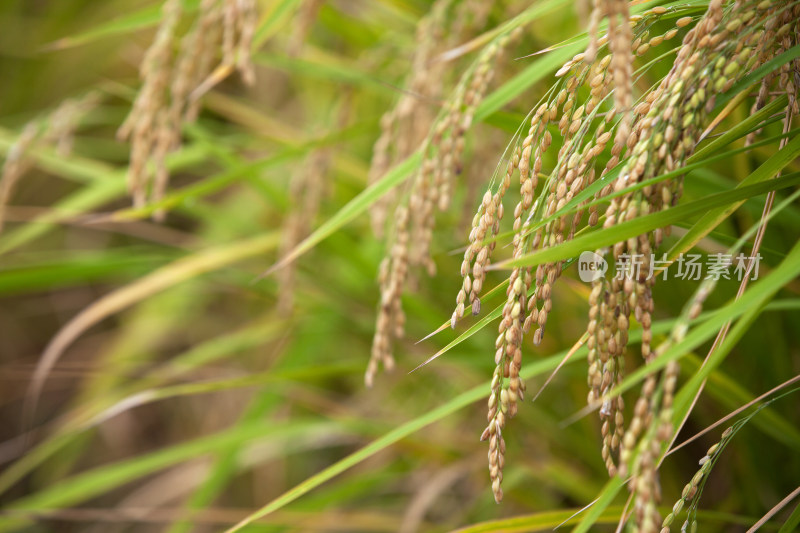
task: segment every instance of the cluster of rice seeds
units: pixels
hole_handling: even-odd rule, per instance
[[[595,131],[594,137],[580,148],[582,137],[592,120],[593,114],[617,82],[607,73],[609,65],[614,65],[614,53],[598,59],[594,50],[592,63],[587,58],[587,53],[579,54],[561,68],[556,76],[562,76],[574,70],[551,105],[550,118],[555,121],[561,105],[561,117],[557,124],[562,137],[562,146],[557,157],[560,163],[554,178],[546,186],[547,199],[545,205],[544,216],[549,217],[559,210],[577,194],[596,179],[594,164],[598,155],[604,151],[611,138],[611,134],[606,128],[616,115],[617,106],[606,114],[606,122],[600,122]],[[530,315],[526,322],[525,331],[536,321],[538,326],[533,338],[534,345],[541,343],[548,314],[552,305],[550,295],[553,283],[560,276],[563,262],[537,266],[535,297],[529,300]],[[572,238],[581,221],[583,210],[579,208],[570,221],[566,215],[549,223],[538,231],[532,242],[533,249],[552,246]],[[650,22],[666,11],[655,8],[642,16],[631,17],[625,25],[628,29]],[[612,157],[602,176],[617,164],[625,146],[618,135],[611,150]],[[576,94],[578,88],[588,83],[590,90],[590,97],[586,103],[576,107]],[[595,210],[590,211],[589,225],[597,224],[600,214]],[[654,46],[674,36],[675,31],[656,40]],[[632,132],[624,138],[625,144],[632,145],[634,141]],[[648,38],[645,32],[638,32],[637,41],[641,42]],[[607,37],[598,39],[597,47],[605,45]]]
[[[453,329],[457,321],[463,317],[467,301],[472,307],[472,314],[477,315],[481,310],[480,295],[491,254],[496,244],[495,238],[499,232],[500,222],[504,214],[503,199],[510,186],[514,173],[518,171],[520,182],[520,200],[514,211],[514,255],[519,256],[530,247],[531,238],[525,239],[526,246],[523,246],[523,225],[534,203],[534,197],[543,163],[543,156],[552,143],[552,135],[547,130],[547,124],[556,117],[558,105],[564,104],[568,92],[565,88],[550,105],[543,102],[532,116],[527,136],[523,140],[514,150],[507,164],[506,172],[496,192],[486,191],[478,211],[474,217],[467,247],[461,267],[461,274],[464,280],[456,299],[456,308],[451,319]],[[572,86],[573,92],[577,85],[576,81]],[[521,311],[526,312],[527,307],[523,307]]]
[[[453,179],[463,173],[463,156],[466,133],[471,127],[476,109],[483,99],[496,71],[501,55],[509,44],[521,34],[514,30],[488,45],[483,51],[474,69],[466,80],[458,85],[453,99],[449,102],[444,115],[434,127],[430,146],[425,151],[426,156],[411,192],[410,205],[412,212],[412,241],[414,245],[412,260],[413,264],[424,265],[432,276],[435,271],[435,266],[429,255],[429,250],[435,222],[435,209],[446,210],[450,205]]]
[[[670,533],[672,525],[677,517],[685,508],[690,507],[689,515],[681,527],[681,532],[695,531],[697,527],[697,523],[695,518],[691,512],[691,508],[696,507],[697,503],[697,498],[701,485],[708,476],[716,461],[727,443],[733,434],[733,427],[729,427],[723,433],[720,441],[709,448],[706,454],[699,462],[700,468],[688,483],[684,487],[680,497],[673,506],[672,510],[664,519],[661,526],[660,533]]]
[[[648,376],[643,386],[634,408],[634,416],[627,430],[622,436],[622,419],[619,413],[612,442],[617,446],[624,444],[619,450],[618,471],[621,477],[628,477],[628,466],[641,435],[651,427],[649,438],[644,440],[640,445],[645,455],[638,457],[633,469],[635,475],[631,485],[631,491],[640,491],[637,495],[637,519],[640,524],[646,521],[651,527],[656,516],[651,503],[656,504],[659,492],[653,459],[660,457],[663,443],[668,442],[672,435],[672,407],[679,369],[677,361],[669,361],[663,374],[660,409],[656,411],[657,400],[654,395],[658,381],[654,375]],[[708,295],[713,291],[716,281],[711,278],[703,282],[687,304],[684,311],[676,322],[669,337],[658,346],[654,353],[654,357],[660,356],[672,346],[682,341],[688,331],[690,321],[698,317]],[[604,422],[603,433],[604,439],[603,456],[608,464],[606,456],[607,436],[606,427]],[[627,330],[627,322],[622,322],[624,315],[620,314],[619,332]],[[590,403],[598,399],[593,391],[590,391]],[[609,291],[605,297],[612,298],[614,293]],[[602,404],[601,416],[606,408],[606,404]],[[618,338],[624,344],[626,337]],[[590,317],[590,332],[593,323]],[[594,301],[594,291],[590,303]],[[653,418],[657,411],[658,419]],[[617,407],[623,409],[620,402]],[[613,474],[613,470],[609,467],[609,472]]]
[[[686,37],[673,69],[659,88],[650,93],[637,108],[636,120],[627,143],[629,156],[613,186],[613,190],[622,191],[630,185],[674,169],[690,155],[699,137],[704,116],[713,106],[714,94],[731,86],[735,80],[732,76],[739,71],[739,63],[749,51],[743,44],[746,40],[739,41],[735,50],[725,50],[729,45],[718,38],[714,30],[722,18],[722,9],[712,3],[708,14]],[[615,261],[626,261],[623,281],[620,287],[614,288],[620,301],[626,300],[637,321],[643,326],[642,355],[646,362],[652,361],[650,323],[650,316],[653,310],[652,291],[655,276],[648,276],[651,269],[649,261],[651,251],[659,246],[665,232],[658,230],[616,244],[612,249]],[[682,191],[682,180],[677,178],[613,198],[605,214],[605,228],[613,225],[668,208],[676,203]],[[702,54],[698,51],[710,43],[712,37],[724,47],[715,54]],[[630,260],[634,257],[641,258],[637,263]]]
[[[532,250],[556,245],[573,237],[582,217],[582,210],[571,216],[559,217],[533,232],[528,229],[535,216],[550,217],[595,179],[595,161],[611,140],[611,132],[606,131],[607,124],[601,120],[590,140],[581,145],[598,106],[611,90],[612,78],[604,73],[613,59],[608,55],[589,63],[583,54],[578,54],[560,69],[556,76],[565,77],[552,96],[533,113],[528,134],[512,153],[503,179],[495,192],[487,191],[475,216],[461,270],[464,281],[456,299],[456,308],[451,319],[451,327],[463,316],[467,303],[471,304],[474,315],[480,312],[480,293],[503,213],[503,200],[515,172],[520,172],[520,200],[514,211],[514,258]],[[495,498],[500,501],[504,445],[502,433],[506,420],[516,414],[517,402],[524,393],[524,384],[519,378],[522,338],[535,323],[534,344],[541,343],[548,315],[552,308],[552,286],[561,273],[563,262],[538,266],[534,285],[530,269],[516,269],[512,271],[495,347],[495,371],[489,403],[488,424],[481,439],[490,439],[489,466]],[[621,331],[614,330],[607,341],[599,330],[597,334],[612,360],[603,363],[597,390],[598,398],[621,379],[619,359],[627,341],[627,313],[621,318],[614,314],[614,324],[625,321]],[[617,449],[623,434],[622,399],[617,397],[603,409],[606,456],[610,473],[616,472],[611,450]],[[542,192],[544,201],[539,207],[534,199],[545,153],[554,140],[546,125],[556,123],[563,142],[557,158],[561,163],[547,181]],[[591,88],[591,97],[582,105],[577,105],[577,90],[588,83]],[[623,151],[620,146],[614,149],[617,157]],[[611,304],[611,313],[618,313],[617,306]],[[664,11],[648,13],[657,17]],[[677,30],[665,37],[673,38]],[[632,24],[645,18],[639,16]],[[612,111],[607,122],[616,114]],[[667,40],[662,37],[655,44]]]
[[[98,93],[92,92],[82,98],[65,100],[58,108],[45,118],[32,121],[25,125],[20,135],[8,150],[0,175],[0,233],[5,224],[5,210],[18,181],[32,167],[32,161],[25,156],[31,146],[37,143],[54,146],[59,156],[66,156],[71,152],[74,139],[74,134],[80,120],[99,103],[100,98]]]
[[[489,439],[489,450],[488,454],[490,475],[494,497],[498,503],[503,499],[503,492],[501,486],[503,475],[505,444],[502,434],[507,418],[513,417],[517,411],[517,403],[524,399],[525,385],[519,376],[521,365],[523,332],[522,323],[527,296],[531,283],[530,269],[514,269],[511,274],[507,291],[507,300],[504,307],[495,346],[495,360],[496,366],[491,386],[491,392],[488,402],[488,424],[481,437],[481,441]]]
[[[768,19],[760,36],[754,52],[759,56],[758,62],[762,64],[785,52],[792,47],[798,44],[800,31],[800,6],[793,2],[773,2],[766,15]],[[777,77],[780,92],[787,95],[790,113],[796,115],[800,112],[797,100],[797,81],[794,73],[800,72],[800,61],[795,59],[781,66],[780,72],[769,72],[763,79],[751,111],[753,114],[760,109],[771,99],[781,94],[770,90]],[[746,138],[746,145],[752,144],[755,138],[761,131],[757,130],[749,134]]]
[[[541,107],[537,110],[537,116],[542,113],[544,126],[548,121],[557,122],[562,141],[558,156],[559,164],[544,185],[541,194],[544,198],[543,211],[538,212],[546,218],[550,217],[593,181],[595,176],[594,159],[604,150],[610,136],[604,134],[602,126],[595,132],[595,137],[580,148],[580,144],[591,121],[587,114],[587,107],[593,111],[591,99],[585,104],[576,106],[578,88],[585,83],[592,69],[583,59],[583,54],[579,54],[558,71],[557,76],[569,72],[573,65],[578,65],[577,71],[566,78],[561,89],[545,108]],[[538,346],[542,341],[548,316],[552,308],[552,287],[562,271],[563,262],[537,265],[535,289],[526,309],[528,314],[523,327],[525,334],[536,323],[536,329],[533,335],[533,343]],[[582,216],[582,209],[571,218],[567,215],[558,218],[537,229],[530,242],[528,251],[554,246],[572,238]],[[541,164],[541,156],[553,141],[549,132],[544,130],[540,153],[535,153],[534,171],[538,173]],[[534,201],[531,197],[524,197],[524,209]],[[520,230],[520,222],[515,221],[515,231]],[[528,219],[537,214],[532,212]]]
[[[630,114],[632,103],[632,68],[633,64],[632,45],[633,38],[629,22],[628,0],[609,0],[609,48],[611,52],[612,59],[610,67],[613,76],[615,89],[614,97],[616,111],[622,114],[622,118],[618,126],[616,137],[621,140],[626,140],[630,132]]]
[[[624,349],[627,343],[628,325],[628,317],[627,302],[616,302],[617,291],[608,290],[606,286],[609,282],[602,278],[594,282],[589,302],[590,306],[587,347],[589,368],[588,375],[589,394],[587,403],[592,404],[602,398],[616,385],[620,382],[624,374]],[[602,456],[610,476],[616,475],[617,463],[614,457],[618,452],[624,429],[624,403],[621,396],[616,396],[604,401],[599,413],[602,423]]]
[[[424,159],[421,165],[421,169],[417,172],[409,200],[409,207],[411,214],[411,231],[413,247],[410,251],[410,261],[415,265],[422,265],[432,277],[435,273],[435,264],[429,254],[430,247],[435,219],[435,207],[438,191],[433,181],[436,174],[440,173],[441,169],[434,158]]]
[[[60,156],[66,156],[71,153],[77,128],[82,118],[100,103],[101,97],[98,92],[91,92],[82,97],[64,101],[51,115],[44,120],[44,128],[40,135],[43,143],[55,145],[56,153]]]
[[[499,502],[503,495],[501,488],[504,446],[502,434],[506,419],[514,416],[517,411],[517,402],[524,397],[525,384],[519,377],[521,365],[523,337],[538,316],[545,317],[551,306],[549,289],[555,275],[550,275],[547,282],[538,278],[531,299],[527,299],[532,283],[531,268],[517,268],[512,270],[495,346],[495,370],[489,402],[488,425],[481,438],[490,440],[489,467],[495,499]],[[520,200],[514,211],[514,224],[513,257],[517,258],[536,245],[536,239],[541,239],[542,233],[538,232],[534,238],[528,230],[528,214],[534,206],[534,196],[545,153],[552,143],[552,136],[547,130],[547,124],[556,118],[558,106],[564,104],[574,85],[567,82],[567,89],[554,98],[550,104],[541,104],[532,117],[528,134],[512,157],[502,183],[493,197],[489,191],[485,196],[480,219],[470,238],[471,243],[462,266],[462,274],[467,269],[475,246],[479,246],[473,265],[474,278],[470,295],[474,310],[480,301],[475,290],[475,281],[483,282],[482,272],[488,262],[488,254],[493,246],[493,241],[488,248],[479,239],[489,225],[493,225],[493,236],[497,235],[499,220],[502,215],[502,199],[509,185],[515,169],[520,173]],[[534,303],[540,289],[546,301],[539,311]],[[465,274],[465,284],[457,299],[463,299],[470,279]],[[462,301],[455,312],[463,312]],[[543,325],[537,332],[539,341]],[[527,313],[532,306],[532,316]],[[492,218],[496,211],[500,216]],[[537,277],[543,272],[537,269]],[[454,314],[453,323],[458,315]]]
[[[561,89],[544,108],[540,107],[535,117],[543,116],[545,125],[548,121],[556,122],[561,136],[561,147],[558,154],[558,166],[546,183],[542,192],[544,199],[541,212],[530,214],[529,219],[535,215],[548,218],[553,215],[596,179],[595,160],[606,148],[611,139],[611,133],[606,130],[607,123],[601,121],[595,129],[593,136],[581,146],[599,105],[611,90],[611,77],[604,73],[613,59],[608,55],[589,63],[584,54],[578,54],[555,74],[560,77],[570,73],[564,80]],[[562,271],[564,262],[537,265],[534,293],[528,302],[528,313],[523,329],[526,334],[532,325],[537,326],[533,336],[533,344],[541,344],[548,316],[552,308],[552,287]],[[583,216],[582,204],[573,216],[565,215],[549,222],[543,227],[538,228],[530,242],[529,250],[551,247],[573,238]],[[579,88],[588,84],[590,88],[590,97],[583,105],[577,105]],[[553,142],[549,132],[543,130],[542,152]],[[533,167],[537,174],[541,166],[541,153],[537,153]],[[520,230],[520,222],[515,222],[515,231]],[[606,40],[600,39],[600,46],[604,45]],[[612,110],[607,116],[615,116]]]
[[[199,99],[191,97],[192,92],[201,85],[211,70],[218,50],[217,44],[222,39],[222,10],[217,0],[203,0],[197,21],[187,35],[182,38],[180,51],[176,66],[176,73],[172,81],[170,97],[171,101],[170,118],[174,128],[179,128],[182,120],[191,121],[195,120],[199,112]],[[174,133],[179,136],[179,130]],[[179,143],[179,138],[174,141]]]
[[[526,330],[526,313],[532,280],[531,268],[515,268],[510,275],[506,302],[503,309],[495,346],[495,369],[488,406],[488,425],[481,436],[481,440],[489,439],[489,467],[495,501],[499,502],[503,496],[501,487],[505,448],[502,432],[507,418],[513,417],[517,411],[517,403],[524,398],[525,385],[519,376],[521,365],[523,336]],[[493,238],[498,232],[503,209],[502,199],[509,186],[514,170],[518,170],[520,179],[520,200],[514,210],[514,223],[513,258],[519,258],[530,246],[531,237],[527,231],[526,216],[532,207],[543,155],[552,142],[551,134],[545,130],[550,118],[550,109],[543,103],[533,115],[528,133],[509,163],[506,174],[497,192],[493,197],[487,190],[482,207],[484,211],[477,227],[477,236],[470,235],[470,246],[480,245],[473,267],[475,277],[470,295],[474,309],[480,309],[479,290],[475,292],[475,281],[483,282],[483,270],[488,263],[488,254],[494,246],[494,241],[487,246],[477,239],[485,228],[492,224]],[[462,270],[469,265],[470,256],[466,255]],[[465,295],[463,288],[459,293],[459,300]],[[465,275],[465,289],[470,278]]]
[[[715,0],[695,27],[687,33],[672,69],[660,86],[648,94],[637,109],[626,146],[628,156],[613,186],[614,191],[624,191],[628,186],[675,169],[692,153],[701,134],[705,116],[713,109],[715,95],[728,90],[745,73],[759,65],[752,52],[758,40],[758,28],[764,26],[766,3],[738,2],[725,11],[720,0]],[[601,346],[598,333],[606,343],[609,335],[627,329],[630,312],[643,328],[641,351],[646,364],[657,356],[650,346],[652,338],[650,325],[653,309],[652,290],[656,277],[651,275],[650,252],[659,246],[665,231],[656,231],[617,243],[612,249],[615,262],[626,261],[623,280],[595,281],[590,302],[590,333],[595,337],[590,358],[590,402],[603,397],[602,389],[614,380],[614,373],[621,370],[616,363],[606,372],[603,358],[613,361],[609,346]],[[633,472],[631,489],[635,494],[636,523],[641,531],[656,531],[658,495],[659,491],[655,466],[663,445],[671,437],[672,399],[679,366],[672,361],[662,373],[659,402],[656,375],[648,376],[634,408],[633,418],[620,443],[617,428],[612,434],[609,419],[603,422],[603,455],[610,472],[614,471],[609,455],[615,444],[620,445],[617,472],[623,476]],[[676,203],[682,192],[682,178],[675,178],[613,198],[605,213],[605,228],[668,208]],[[601,408],[601,417],[608,416],[614,406],[608,398]],[[614,348],[623,350],[626,336],[620,334],[612,343]],[[691,317],[698,313],[703,301],[696,301],[690,312]],[[687,19],[679,19],[678,26],[688,24]],[[616,309],[603,308],[610,303],[616,303]],[[738,31],[745,23],[750,27],[747,31]],[[641,262],[633,263],[631,257],[641,257]],[[737,39],[729,38],[736,31]],[[615,332],[613,318],[617,319]]]
[[[416,99],[435,99],[441,89],[440,71],[441,65],[433,61],[444,33],[445,15],[447,7],[452,0],[437,0],[429,14],[420,21],[417,30],[417,45],[412,63],[411,76],[406,92],[402,94],[395,107],[383,115],[381,122],[381,134],[375,143],[368,178],[370,185],[381,179],[395,161],[401,160],[409,155],[414,148],[426,138],[433,116],[428,102],[417,103]],[[379,237],[383,235],[389,207],[395,203],[396,191],[390,191],[372,205],[370,209],[370,214],[373,231]]]
[[[182,125],[195,119],[199,110],[198,98],[193,92],[218,80],[210,75],[216,57],[222,47],[222,65],[239,71],[244,81],[249,84],[255,83],[255,76],[250,55],[257,17],[255,0],[203,0],[200,5],[200,13],[190,30],[183,39],[176,58],[177,28],[181,18],[181,1],[167,0],[162,8],[163,16],[154,40],[147,51],[140,68],[140,73],[143,83],[130,113],[117,132],[120,139],[131,139],[131,150],[128,177],[128,186],[136,206],[143,206],[149,201],[158,201],[165,192],[169,176],[165,157],[180,146]]]
[[[660,486],[657,476],[656,468],[661,450],[661,446],[657,439],[648,439],[642,443],[637,459],[635,475],[629,485],[631,491],[635,492],[634,507],[635,530],[641,533],[655,533],[660,519],[657,506],[661,499]]]
[[[456,299],[456,308],[451,317],[451,328],[455,329],[456,323],[464,315],[466,302],[468,297],[473,316],[479,314],[481,309],[480,295],[485,279],[485,270],[489,263],[489,256],[496,244],[494,238],[499,231],[499,225],[504,213],[502,198],[509,187],[514,166],[512,161],[508,161],[508,170],[500,190],[493,195],[489,190],[485,192],[478,211],[473,219],[472,229],[470,235],[470,243],[467,247],[461,267],[463,282]],[[489,240],[485,241],[487,232],[491,232]]]
[[[657,533],[660,519],[657,507],[661,500],[660,485],[658,479],[657,467],[665,443],[669,442],[672,435],[672,408],[679,369],[677,361],[670,361],[663,372],[659,394],[655,393],[657,385],[655,376],[649,376],[646,380],[641,394],[635,405],[633,419],[623,438],[624,445],[620,457],[620,475],[628,476],[628,465],[632,460],[630,489],[634,494],[634,515],[637,531],[649,533]],[[632,450],[640,435],[643,435],[638,445],[639,454],[632,458]]]
[[[447,113],[435,128],[432,143],[438,153],[436,157],[439,163],[434,173],[434,192],[440,211],[448,209],[451,198],[453,179],[463,173],[463,155],[466,133],[471,128],[478,105],[482,102],[493,79],[502,55],[509,45],[519,40],[523,30],[518,28],[488,45],[482,52],[478,63],[467,84],[460,85]]]
[[[488,11],[483,2],[465,1],[453,6],[454,0],[437,0],[426,17],[421,20],[417,29],[417,45],[412,62],[410,79],[406,88],[394,108],[387,112],[381,119],[381,134],[375,144],[368,177],[369,184],[379,181],[393,164],[408,157],[427,137],[436,115],[436,105],[441,95],[447,64],[436,57],[467,36],[484,26]],[[396,193],[392,190],[371,206],[370,214],[373,231],[377,236],[382,236],[390,206],[396,203]],[[451,107],[459,111],[464,104],[465,95],[461,92],[460,101],[451,103]],[[473,99],[480,101],[484,95],[466,94],[466,100]],[[446,204],[450,194],[445,194],[442,201]],[[463,139],[460,146],[463,150]]]
[[[408,274],[409,262],[409,210],[408,206],[400,205],[395,213],[396,221],[395,230],[389,256],[383,259],[380,266],[379,279],[381,294],[375,335],[374,335],[370,358],[365,375],[365,383],[368,388],[372,386],[380,364],[387,370],[391,370],[394,366],[394,361],[392,353],[392,342],[404,335],[405,316],[402,307],[401,298]]]
[[[692,152],[699,137],[706,114],[713,108],[716,94],[726,91],[746,72],[757,66],[752,51],[758,36],[758,31],[739,32],[735,41],[726,38],[745,23],[755,25],[758,21],[765,22],[752,2],[737,4],[725,13],[721,10],[721,2],[712,2],[708,12],[696,27],[687,34],[673,69],[656,92],[646,112],[637,124],[637,135],[642,140],[635,145],[632,156],[615,185],[620,191],[629,183],[645,180],[679,166]],[[643,214],[668,208],[676,203],[682,192],[682,179],[678,178],[656,186],[649,186],[634,194],[622,196],[619,203],[615,199],[609,208],[611,212],[623,210],[626,200],[631,206],[638,200],[639,209]],[[658,247],[664,232],[657,231],[652,234],[652,245]],[[647,247],[647,241],[639,237],[639,247]],[[648,346],[642,354],[650,358]],[[641,250],[648,259],[650,250]],[[621,253],[625,248],[614,250]]]
[[[476,215],[461,270],[464,279],[450,325],[462,317],[468,301],[476,315],[480,308],[479,295],[502,213],[502,200],[516,169],[520,173],[521,199],[514,212],[514,254],[551,246],[572,238],[581,218],[581,209],[570,221],[566,215],[550,222],[530,237],[527,229],[534,214],[549,218],[595,179],[594,161],[612,139],[606,127],[613,122],[619,108],[612,109],[596,128],[593,139],[579,147],[596,109],[617,83],[606,71],[614,62],[613,54],[597,59],[595,50],[593,63],[580,53],[556,74],[561,77],[569,73],[559,92],[533,114],[529,133],[509,160],[506,175],[494,194],[487,191]],[[604,460],[610,474],[628,471],[627,463],[644,429],[649,427],[657,411],[659,423],[636,466],[639,522],[654,527],[658,491],[655,466],[661,446],[671,430],[671,406],[678,368],[672,363],[664,373],[660,403],[653,396],[658,380],[649,378],[636,405],[632,427],[625,433],[622,397],[604,398],[623,377],[622,364],[631,313],[643,327],[642,354],[647,363],[656,357],[651,348],[652,285],[650,251],[659,245],[666,231],[659,230],[617,244],[614,248],[615,258],[641,255],[642,261],[628,264],[625,279],[598,280],[592,290],[589,332],[589,403],[605,398],[601,408]],[[625,135],[616,135],[604,174],[615,168],[623,156],[629,157],[619,179],[605,187],[600,196],[673,169],[689,156],[700,133],[699,125],[713,95],[700,83],[697,89],[684,90],[693,74],[691,67],[698,55],[682,53],[674,80],[647,94],[631,113],[632,119]],[[529,270],[517,269],[512,271],[495,350],[496,366],[489,403],[489,424],[482,436],[490,439],[489,464],[495,498],[500,499],[504,447],[502,433],[506,419],[514,414],[523,384],[518,382],[521,340],[518,335],[518,317],[532,283]],[[679,179],[614,199],[606,214],[606,227],[675,205],[683,187]],[[551,291],[564,263],[538,265],[532,295],[527,300],[528,315],[521,326],[524,335],[535,322],[534,344],[540,343],[552,304]],[[553,140],[544,127],[549,122],[557,122],[562,139],[557,168],[544,186],[542,212],[527,214],[533,203],[533,195],[542,163],[541,156]],[[729,61],[713,63],[712,87],[720,92],[732,86],[738,63],[746,57],[746,49],[740,43]],[[653,37],[641,30],[630,46],[638,56],[672,38],[693,19],[685,16],[664,34]],[[629,18],[630,27],[644,26],[667,11],[658,6],[643,15]],[[722,39],[690,34],[686,41],[721,47]],[[588,82],[591,96],[583,106],[576,106],[576,89]],[[712,7],[700,32],[712,33],[714,22],[721,15]],[[592,210],[589,223],[596,224],[600,214]],[[663,117],[653,138],[651,129]],[[598,47],[606,44],[607,37],[600,37]]]
[[[631,45],[631,49],[635,55],[640,56],[652,49],[676,37],[680,29],[692,22],[692,17],[684,17],[677,20],[676,27],[667,30],[664,34],[650,37],[648,31],[638,31]],[[613,56],[605,56],[602,61],[594,63],[596,70],[592,73],[591,90],[592,98],[587,106],[587,110],[593,109],[606,95],[613,86],[613,79],[606,70]],[[631,149],[639,139],[639,132],[635,126],[626,137],[615,135],[611,150],[611,155],[600,175],[600,180],[613,169],[617,167],[620,161],[625,155],[625,150]],[[649,25],[667,12],[666,8],[657,6],[640,15],[634,15],[630,17],[630,24],[636,27]],[[638,125],[640,119],[646,115],[650,106],[658,95],[657,91],[651,91],[646,95],[644,100],[634,107],[632,111],[632,121],[634,125]],[[593,227],[598,223],[600,216],[597,203],[589,207],[589,215],[588,224]],[[615,189],[612,181],[600,190],[596,197],[601,198],[606,196]],[[605,115],[607,124],[611,124],[616,117],[617,106]],[[601,45],[605,44],[609,37],[603,36],[597,41]]]

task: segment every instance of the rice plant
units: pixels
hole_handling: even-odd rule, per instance
[[[547,531],[793,531],[800,523],[800,439],[797,396],[800,250],[797,241],[800,140],[793,125],[800,110],[800,3],[794,0],[633,1],[317,0],[72,0],[64,2],[9,2],[0,7],[0,24],[13,43],[0,48],[0,155],[0,274],[2,357],[0,531]]]

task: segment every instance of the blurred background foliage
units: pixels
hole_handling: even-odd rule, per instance
[[[480,436],[491,374],[494,324],[486,327],[415,373],[408,373],[476,321],[416,342],[448,321],[461,280],[457,270],[473,212],[514,131],[549,86],[552,72],[473,128],[467,136],[466,165],[449,212],[440,214],[432,251],[438,271],[434,278],[417,272],[405,301],[408,337],[397,348],[398,368],[380,375],[373,390],[363,386],[378,298],[376,275],[386,241],[373,237],[366,214],[354,218],[297,260],[292,311],[278,308],[279,277],[254,278],[279,259],[282,226],[303,201],[289,186],[317,149],[331,150],[318,213],[308,213],[307,227],[318,228],[364,189],[381,115],[395,103],[411,68],[416,24],[431,6],[425,0],[332,0],[321,3],[305,35],[298,36],[300,1],[260,1],[256,86],[248,87],[232,76],[205,96],[199,121],[185,128],[183,148],[170,157],[169,211],[163,224],[132,208],[123,185],[129,145],[114,138],[139,85],[137,67],[160,19],[160,2],[123,0],[3,0],[0,11],[0,153],[6,155],[27,122],[52,112],[63,100],[99,90],[101,101],[80,123],[71,155],[61,157],[46,145],[31,148],[32,167],[13,192],[0,241],[0,471],[1,531],[219,531],[299,486],[247,531],[447,531],[489,520],[533,515],[507,531],[550,529],[593,500],[607,482],[596,417],[571,418],[586,404],[585,357],[577,357],[562,369],[536,403],[525,402],[507,437],[506,498],[499,506],[492,499]],[[754,417],[734,439],[714,469],[700,502],[702,531],[743,531],[796,486],[800,471],[800,412],[796,395],[789,395]],[[787,285],[712,376],[679,441],[799,372],[797,279]],[[553,313],[543,345],[525,351],[533,392],[585,330],[588,290],[571,269],[555,289]],[[31,425],[21,415],[32,372],[47,344],[70,319],[106,295],[128,290],[127,299],[75,340],[48,376]],[[550,3],[555,7],[525,26],[522,38],[499,66],[490,94],[538,58],[521,57],[576,35],[584,28],[571,2]],[[775,150],[767,146],[691,171],[686,180],[684,202],[731,188]],[[666,459],[661,472],[665,506],[672,505],[720,428]],[[796,243],[800,210],[795,202],[771,220],[762,250],[766,272]],[[718,251],[759,220],[763,199],[752,198],[701,244],[704,252]],[[674,318],[698,285],[671,279],[656,286],[656,320]],[[529,7],[529,1],[496,2],[481,33],[493,29]],[[474,50],[447,64],[446,95],[476,55]],[[738,283],[722,282],[706,306],[713,310],[733,297]],[[648,88],[669,71],[669,60],[649,69],[636,86]],[[605,513],[596,530],[613,530],[624,498]],[[696,370],[706,351],[684,357],[683,378]],[[733,111],[730,123],[747,117],[748,105]],[[504,273],[490,273],[487,287],[503,282]],[[764,527],[776,531],[788,513]],[[780,123],[765,133],[778,135]]]

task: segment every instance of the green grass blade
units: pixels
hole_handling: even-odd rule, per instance
[[[144,299],[190,279],[257,255],[273,249],[278,245],[280,236],[274,232],[266,235],[219,246],[214,246],[175,261],[128,285],[109,293],[71,319],[48,344],[37,365],[30,384],[30,399],[34,402],[30,407],[34,407],[45,379],[66,348],[88,329],[103,319]]]
[[[530,267],[577,257],[581,252],[610,246],[617,242],[646,233],[653,230],[683,221],[690,217],[705,213],[719,206],[728,210],[733,204],[737,206],[747,199],[774,190],[791,187],[800,182],[800,172],[767,182],[762,182],[709,196],[705,199],[688,203],[607,228],[586,233],[574,239],[550,248],[546,248],[523,256],[515,260],[507,260],[495,264],[491,269],[509,269],[517,267]],[[709,227],[703,236],[711,229]],[[800,149],[800,142],[796,143]]]
[[[701,239],[721,223],[743,203],[744,199],[726,206],[709,206],[709,211],[684,235],[673,246],[668,253],[668,257],[672,259],[689,250]],[[797,158],[800,153],[800,137],[796,137],[782,149],[773,155],[738,185],[737,189],[769,180],[775,176],[786,166]]]
[[[293,261],[346,224],[364,212],[389,190],[404,181],[421,162],[421,155],[419,150],[390,170],[382,179],[366,189],[355,197],[305,239],[296,247],[261,276],[265,276]]]
[[[484,522],[456,530],[452,533],[527,533],[535,531],[551,531],[561,525],[565,526],[574,524],[579,518],[579,509],[558,511],[548,511],[527,515]],[[620,506],[606,508],[596,519],[595,524],[616,524],[622,511]]]
[[[800,502],[798,504],[784,524],[781,527],[778,533],[791,533],[800,530]]]
[[[608,507],[620,491],[625,485],[625,481],[618,476],[610,478],[596,499],[585,513],[577,526],[573,529],[573,533],[587,533],[594,524],[601,518]]]
[[[126,194],[126,171],[118,169],[111,174],[108,179],[100,178],[95,173],[95,169],[87,166],[75,167],[85,174],[87,181],[97,177],[97,182],[79,189],[66,198],[54,204],[52,210],[38,217],[31,222],[0,235],[0,254],[8,253],[44,235],[58,224],[84,214],[109,202],[122,197]],[[167,160],[168,167],[173,171],[199,163],[206,158],[206,152],[198,147],[191,146],[173,154]],[[55,173],[68,171],[60,165],[51,168],[46,166],[44,168]],[[36,157],[38,153],[34,151],[33,155],[38,164],[49,164],[46,159]],[[63,161],[74,161],[68,157]]]
[[[45,51],[61,50],[87,44],[107,37],[120,36],[140,30],[158,25],[162,17],[162,3],[157,3],[136,11],[122,15],[102,24],[96,26],[85,32],[62,38],[43,47]],[[198,8],[200,0],[183,0],[183,9],[187,11],[193,11]]]
[[[488,384],[482,384],[463,393],[423,415],[408,422],[384,435],[363,448],[339,461],[286,492],[244,519],[225,533],[231,533],[238,531],[262,517],[279,509],[352,467],[384,449],[430,424],[439,420],[483,398],[488,390]],[[524,380],[551,370],[556,367],[566,352],[538,361],[525,367],[520,374]]]
[[[100,467],[64,480],[38,492],[11,503],[5,508],[6,514],[0,518],[0,531],[10,531],[25,524],[25,511],[40,512],[62,508],[76,504],[132,481],[176,464],[228,448],[234,444],[266,439],[289,445],[297,436],[324,435],[338,430],[331,422],[299,421],[277,426],[273,423],[258,421],[232,428],[213,435],[178,444],[143,456]],[[15,511],[21,517],[14,517]]]
[[[294,10],[301,4],[301,0],[280,0],[272,3],[271,9],[265,12],[256,30],[253,40],[253,48],[258,49],[290,20]]]

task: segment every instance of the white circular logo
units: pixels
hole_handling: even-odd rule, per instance
[[[603,277],[608,269],[608,265],[605,259],[597,253],[589,251],[585,251],[580,254],[578,261],[578,271],[580,279],[584,282],[592,282]]]

